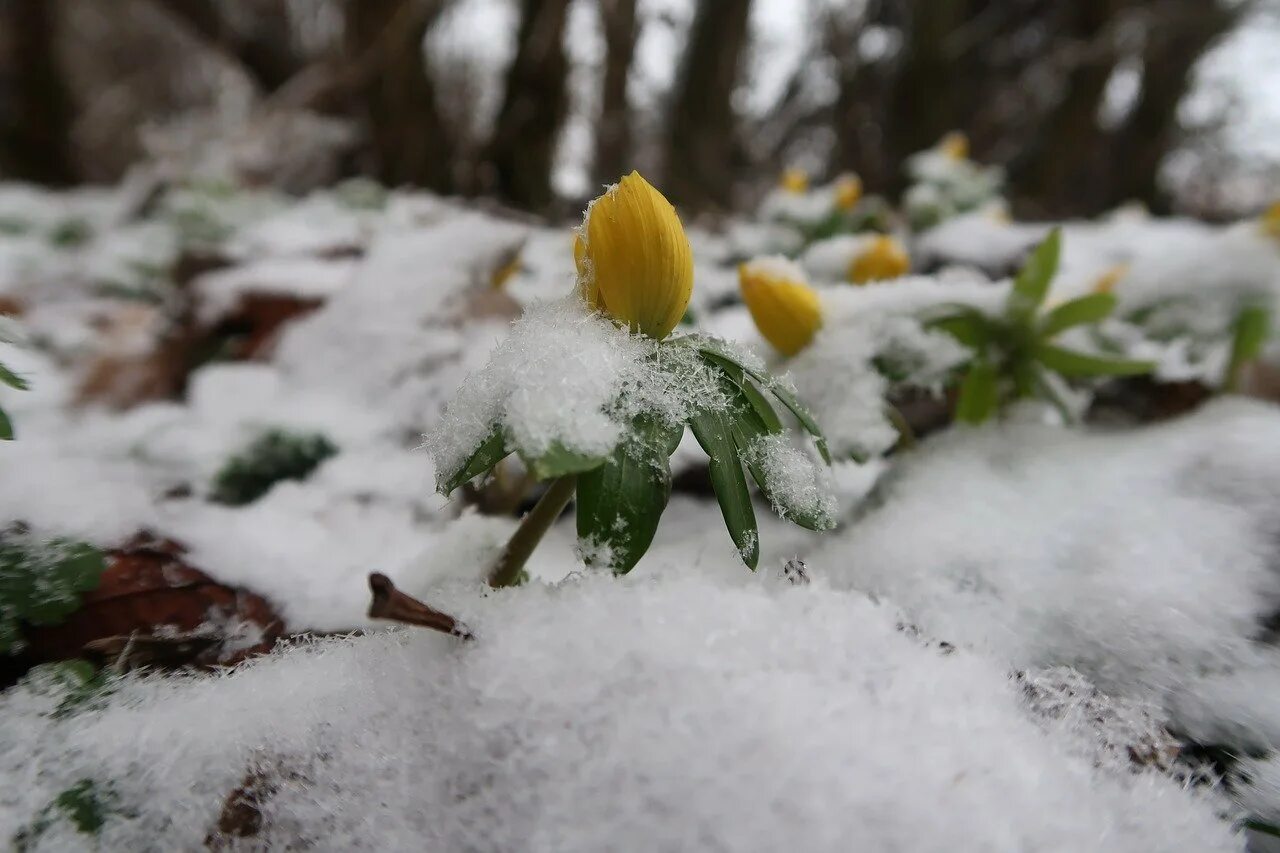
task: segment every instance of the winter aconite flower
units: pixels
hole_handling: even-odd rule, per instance
[[[1126,275],[1129,269],[1129,264],[1121,263],[1109,268],[1096,279],[1091,288],[1091,292],[1099,294],[1111,294],[1117,285]]]
[[[744,300],[760,333],[775,349],[787,356],[795,355],[809,343],[822,324],[822,313],[818,293],[806,283],[803,271],[793,262],[781,257],[766,257],[742,264],[739,268],[740,289]]]
[[[945,135],[938,144],[938,150],[952,161],[968,160],[970,148],[968,137],[963,133],[956,130]]]
[[[782,175],[780,185],[784,191],[792,194],[799,195],[807,192],[809,185],[809,175],[802,169],[793,167],[785,170]]]
[[[855,174],[849,173],[840,176],[835,183],[834,191],[836,207],[840,210],[847,212],[853,209],[861,198],[863,191],[862,180]]]
[[[850,281],[859,284],[902,277],[910,270],[910,259],[903,245],[893,237],[881,235],[872,239],[867,248],[858,254],[850,264],[848,275]]]
[[[1270,206],[1261,218],[1261,222],[1264,233],[1273,238],[1280,239],[1280,200]]]
[[[634,170],[588,206],[584,221],[576,237],[574,249],[580,292],[587,303],[619,324],[658,340],[665,338],[680,321],[691,298],[693,278],[692,252],[683,228],[671,203]]]

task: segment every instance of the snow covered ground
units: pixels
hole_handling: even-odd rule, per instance
[[[570,229],[528,225],[422,195],[342,188],[300,200],[212,189],[172,195],[139,219],[133,189],[57,195],[0,186],[0,297],[14,315],[0,359],[32,387],[0,393],[18,439],[0,446],[0,522],[114,549],[143,530],[182,543],[188,564],[270,602],[297,637],[227,673],[130,673],[68,711],[66,686],[35,677],[0,694],[0,837],[37,849],[548,850],[1244,850],[1244,819],[1280,822],[1280,661],[1273,640],[1280,603],[1280,408],[1231,397],[1159,426],[1063,428],[1037,406],[983,428],[951,428],[886,459],[895,438],[877,403],[891,383],[876,372],[886,355],[912,355],[902,385],[936,390],[956,359],[953,343],[920,325],[921,310],[957,300],[983,309],[1004,299],[1007,273],[1047,229],[968,214],[933,230],[911,248],[936,273],[856,288],[816,275],[828,319],[811,348],[787,364],[768,351],[736,297],[735,237],[694,232],[696,324],[759,353],[812,399],[835,446],[870,448],[877,459],[835,464],[840,528],[822,535],[789,526],[760,507],[761,570],[744,569],[711,497],[678,488],[646,558],[623,580],[582,569],[568,519],[534,552],[530,585],[495,592],[481,582],[517,520],[435,494],[436,471],[422,436],[440,433],[444,405],[484,367],[523,306],[564,298],[574,284]],[[1126,218],[1066,225],[1063,265],[1050,300],[1081,295],[1116,264],[1128,265],[1116,292],[1126,312],[1101,329],[1113,347],[1157,361],[1159,376],[1217,384],[1231,344],[1226,332],[1240,302],[1280,297],[1280,247],[1250,222],[1227,228]],[[338,449],[312,473],[238,507],[210,500],[225,462],[268,429],[321,434]],[[369,620],[367,576],[373,571],[467,623],[473,642]],[[551,323],[544,353],[508,348],[506,375],[517,385],[574,337]],[[179,357],[199,366],[167,395],[143,393]],[[564,397],[545,383],[525,405],[540,424]],[[811,583],[794,585],[781,571],[787,558],[803,558]],[[706,463],[686,447],[675,454],[676,479]],[[257,341],[268,305],[293,313]],[[102,820],[93,833],[74,814],[89,799]],[[180,288],[165,271],[205,258]],[[518,251],[519,269],[497,288],[493,283]],[[1182,306],[1155,326],[1150,307]]]

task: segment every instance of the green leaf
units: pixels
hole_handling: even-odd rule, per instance
[[[447,496],[460,486],[476,477],[493,469],[499,462],[510,454],[511,450],[507,447],[503,430],[496,427],[461,468],[438,486],[438,491]]]
[[[993,365],[985,361],[975,361],[964,378],[960,388],[955,416],[957,421],[974,425],[982,424],[995,412],[998,402],[997,372]]]
[[[27,381],[15,374],[4,365],[0,363],[0,382],[18,390],[26,390],[30,387]]]
[[[734,389],[730,389],[731,395],[735,391],[741,394],[746,403],[754,410],[765,430],[774,433],[782,432],[784,427],[774,408],[765,396],[748,376],[745,367],[730,358],[716,353],[702,352],[705,361],[718,370],[733,384]]]
[[[683,433],[683,424],[673,426],[644,417],[634,424],[631,439],[620,444],[611,458],[602,465],[577,477],[577,534],[580,541],[592,546],[605,545],[608,550],[608,567],[616,574],[625,574],[633,568],[650,547],[661,516],[669,500],[671,489],[669,458]]]
[[[4,410],[0,407],[0,440],[14,440],[14,432],[11,420]]]
[[[703,343],[698,350],[704,357],[723,368],[729,366],[738,368],[770,393],[792,412],[801,425],[814,439],[817,449],[826,463],[831,465],[831,458],[826,441],[821,429],[808,411],[793,394],[786,389],[774,378],[759,371],[755,371],[741,364],[728,354],[710,345]]]
[[[270,491],[276,483],[286,480],[304,480],[324,461],[337,453],[339,449],[323,435],[316,433],[295,433],[273,428],[261,435],[227,461],[215,476],[210,495],[211,501],[231,506],[240,506],[252,503]]]
[[[608,457],[585,454],[567,449],[555,442],[548,451],[538,457],[529,457],[521,452],[521,456],[529,470],[537,480],[549,480],[572,474],[578,474],[590,471],[605,463]]]
[[[12,840],[14,849],[20,853],[30,850],[37,846],[42,836],[59,821],[66,820],[80,833],[96,836],[106,821],[107,816],[117,807],[118,797],[110,785],[100,786],[91,779],[85,778],[64,790],[43,808],[33,822],[16,833]]]
[[[24,675],[21,683],[37,695],[47,696],[60,701],[50,716],[56,719],[64,718],[88,707],[92,707],[91,703],[109,693],[114,685],[108,670],[100,670],[88,661],[81,659],[72,659],[37,665]]]
[[[1078,352],[1042,342],[1033,347],[1032,355],[1040,364],[1066,377],[1131,376],[1149,373],[1155,367],[1151,362],[1132,360]]]
[[[759,558],[758,530],[742,464],[733,435],[732,425],[725,412],[707,409],[699,412],[689,422],[695,437],[708,456],[710,477],[728,530],[745,563],[754,570]]]
[[[1050,284],[1058,268],[1061,246],[1061,230],[1055,227],[1045,240],[1031,252],[1024,266],[1015,278],[1007,305],[1007,311],[1012,319],[1024,319],[1031,316],[1040,307],[1048,293]]]
[[[1245,365],[1259,356],[1270,334],[1270,311],[1257,305],[1243,308],[1235,320],[1230,360],[1224,379],[1224,388],[1231,391],[1238,390],[1242,370]]]
[[[949,334],[960,343],[973,349],[982,349],[991,342],[991,332],[989,322],[986,316],[976,309],[964,306],[960,312],[928,320],[925,324],[927,328],[938,330]]]
[[[1083,296],[1058,305],[1046,314],[1040,325],[1039,336],[1046,340],[1051,338],[1065,330],[1076,326],[1100,322],[1111,314],[1117,303],[1117,298],[1113,294],[1097,293]]]
[[[82,594],[97,587],[106,564],[103,554],[91,545],[56,539],[45,542],[0,543],[0,654],[21,650],[21,624],[46,625],[57,624],[79,608]]]

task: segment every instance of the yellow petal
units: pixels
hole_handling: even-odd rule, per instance
[[[1101,275],[1094,283],[1091,288],[1091,292],[1097,294],[1111,294],[1116,286],[1125,276],[1129,269],[1129,264],[1121,263],[1110,268]]]
[[[692,293],[693,271],[692,253],[680,220],[671,204],[634,170],[588,206],[583,226],[575,239],[575,263],[578,268],[580,293],[587,303],[633,331],[658,339],[666,337],[684,315]]]
[[[939,150],[950,160],[959,161],[968,159],[970,150],[968,138],[963,132],[953,131],[944,136],[938,145]]]
[[[863,191],[862,180],[855,174],[850,173],[841,176],[837,179],[835,187],[835,200],[837,208],[846,212],[853,209],[861,198]]]
[[[802,169],[793,167],[787,169],[783,172],[780,184],[785,191],[792,194],[803,194],[808,190],[809,184],[809,175]]]
[[[910,269],[910,259],[905,249],[895,238],[884,235],[873,238],[868,248],[862,251],[851,263],[849,271],[849,279],[856,284],[862,284],[873,281],[898,278],[906,274]]]
[[[1280,200],[1272,205],[1263,215],[1261,221],[1262,227],[1265,233],[1274,238],[1280,239]]]
[[[740,289],[744,300],[760,333],[775,349],[787,356],[795,355],[809,343],[822,324],[821,304],[818,295],[803,279],[803,275],[792,263],[781,258],[768,258],[739,265]]]

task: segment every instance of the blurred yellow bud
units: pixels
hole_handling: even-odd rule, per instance
[[[1105,271],[1093,284],[1091,291],[1097,294],[1109,294],[1113,292],[1116,286],[1128,273],[1129,265],[1125,263],[1121,263],[1114,266]]]
[[[835,202],[838,209],[846,212],[852,210],[862,197],[863,189],[862,181],[856,174],[846,173],[838,178],[835,185]]]
[[[868,247],[855,257],[849,268],[848,277],[854,284],[864,284],[869,282],[903,277],[910,269],[910,259],[904,247],[894,237],[882,235],[872,239]]]
[[[968,159],[970,149],[968,137],[962,132],[954,131],[944,136],[938,145],[939,150],[950,160],[959,161]]]
[[[793,194],[803,194],[809,189],[809,175],[802,169],[793,167],[785,170],[782,175],[780,185],[786,192]]]
[[[739,265],[740,289],[744,300],[760,333],[775,349],[787,356],[793,356],[808,344],[822,324],[821,306],[817,292],[807,284],[803,273],[795,263],[781,257],[766,257]]]
[[[619,324],[659,340],[667,336],[684,315],[692,294],[693,262],[689,241],[671,203],[634,170],[588,206],[583,223],[575,238],[574,254],[580,293],[589,305],[607,315]]]
[[[1280,239],[1280,200],[1271,205],[1262,217],[1261,222],[1264,233],[1276,239]]]
[[[490,286],[495,289],[502,289],[513,276],[521,270],[522,264],[520,253],[518,249],[505,258],[500,259],[498,264],[493,270],[490,276]]]

